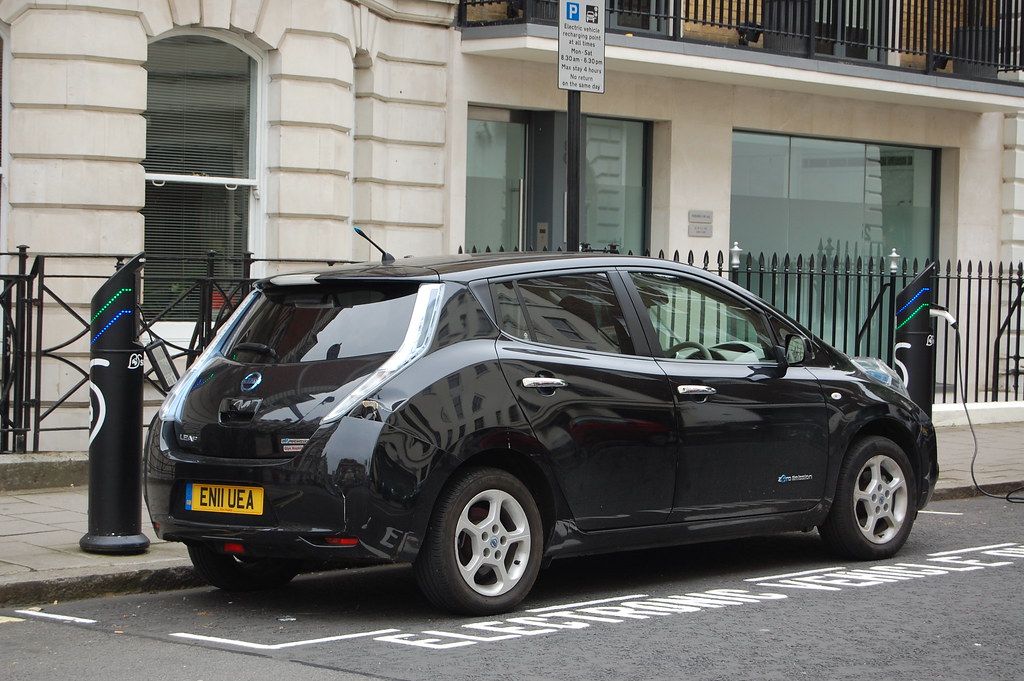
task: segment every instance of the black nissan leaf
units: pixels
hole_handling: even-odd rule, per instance
[[[439,607],[466,614],[494,614],[512,609],[528,594],[544,561],[561,557],[818,528],[825,544],[845,558],[880,559],[894,555],[906,541],[918,511],[930,500],[938,472],[934,431],[928,417],[884,371],[867,371],[749,292],[709,272],[663,260],[622,256],[515,253],[412,259],[277,276],[262,280],[167,397],[149,433],[146,455],[146,495],[155,530],[162,539],[184,542],[198,573],[211,584],[229,591],[281,587],[307,566],[410,562],[424,595]]]

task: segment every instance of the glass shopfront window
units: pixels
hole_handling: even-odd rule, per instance
[[[733,142],[731,241],[738,241],[747,254],[781,254],[875,258],[887,255],[895,248],[901,256],[922,261],[934,257],[934,181],[937,176],[937,153],[932,149],[743,132],[735,132]]]

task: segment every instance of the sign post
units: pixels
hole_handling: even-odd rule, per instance
[[[567,91],[567,170],[566,193],[566,251],[579,251],[580,236],[579,223],[581,159],[582,115],[580,105],[580,92],[604,93],[605,51],[605,13],[603,0],[559,0],[558,88]]]

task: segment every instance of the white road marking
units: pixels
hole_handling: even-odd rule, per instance
[[[979,552],[989,550],[999,549],[1016,546],[1016,543],[1003,543],[1005,544],[1000,544],[949,551],[926,554],[930,557],[936,557],[953,555],[974,552]]]
[[[746,579],[743,581],[750,582],[756,582],[780,579],[789,579],[808,575],[832,572],[839,570],[846,570],[845,566],[837,566],[833,567],[808,570],[800,572]]]
[[[942,515],[951,516],[962,516],[966,514],[959,512],[952,512],[930,511],[919,511],[920,514]]]
[[[560,610],[569,610],[603,604],[643,598],[647,598],[648,594],[635,594],[626,596],[609,598],[583,602],[530,609],[526,612],[536,613]]]
[[[296,641],[277,644],[263,644],[237,640],[186,633],[172,633],[171,636],[193,640],[259,650],[277,650],[301,646],[366,637],[371,637],[400,632],[400,629],[385,629],[376,631],[334,636],[308,640]]]
[[[95,624],[97,620],[81,618],[38,611],[26,610],[16,610],[17,613],[25,616],[56,620],[64,622],[80,624]]]

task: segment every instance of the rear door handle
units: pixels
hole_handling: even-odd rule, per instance
[[[563,388],[569,385],[565,380],[553,377],[539,377],[527,377],[522,379],[521,383],[523,387],[544,390],[552,390],[558,388]]]

